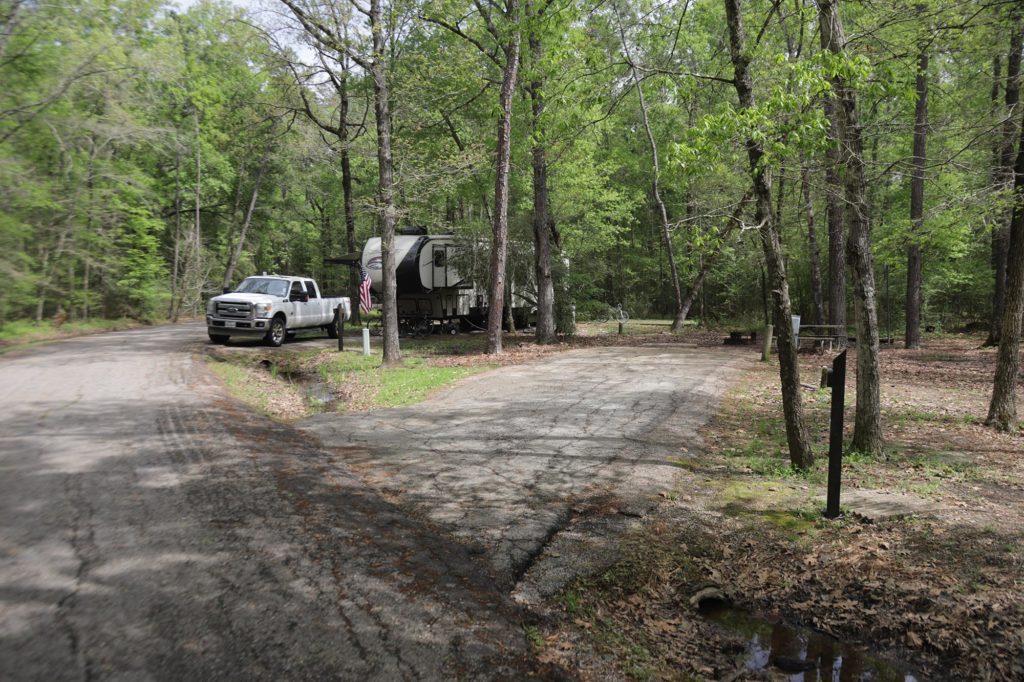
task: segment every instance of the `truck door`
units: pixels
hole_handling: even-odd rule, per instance
[[[308,325],[317,325],[329,323],[333,317],[333,314],[328,314],[327,305],[321,296],[316,283],[312,280],[306,279],[304,283],[309,300],[307,304],[307,311],[310,317],[306,320]]]
[[[290,285],[289,300],[291,302],[292,312],[289,328],[300,328],[305,326],[305,321],[308,317],[307,310],[307,304],[302,299],[306,297],[306,292],[300,280],[293,280]]]

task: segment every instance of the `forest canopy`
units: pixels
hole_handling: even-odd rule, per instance
[[[590,3],[573,0],[515,3],[396,0],[381,4],[388,94],[396,221],[442,233],[488,236],[494,208],[496,129],[506,50],[516,35],[518,75],[510,105],[509,270],[533,281],[537,169],[546,173],[547,208],[542,222],[552,241],[556,306],[573,304],[582,320],[620,302],[635,316],[675,316],[684,297],[691,317],[760,326],[770,314],[769,289],[751,189],[747,142],[757,141],[778,225],[794,314],[824,323],[831,319],[829,288],[837,237],[836,142],[827,110],[841,79],[858,97],[870,235],[883,335],[902,335],[908,303],[919,299],[919,319],[940,328],[990,322],[1000,301],[1019,120],[1020,17],[1017,3],[931,0],[838,3],[847,32],[842,55],[821,48],[817,4],[806,0],[742,2],[753,107],[738,101],[722,0]],[[58,3],[0,0],[0,268],[0,323],[55,316],[159,319],[199,313],[204,298],[257,271],[317,276],[331,294],[352,286],[350,273],[322,260],[352,250],[380,231],[374,85],[362,55],[373,53],[360,3],[291,3],[322,21],[340,44],[318,41],[288,2],[249,7],[205,1],[186,6],[144,0]],[[922,79],[928,96],[921,119]]]

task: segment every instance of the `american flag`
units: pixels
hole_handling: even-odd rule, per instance
[[[367,271],[364,268],[360,267],[360,272],[359,293],[360,291],[359,301],[360,309],[364,312],[369,312],[371,308],[371,298],[370,293],[371,285],[371,281]]]

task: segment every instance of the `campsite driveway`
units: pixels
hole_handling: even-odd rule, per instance
[[[373,679],[514,678],[540,673],[523,635],[523,612],[508,593],[548,541],[571,520],[602,511],[622,518],[641,513],[670,484],[673,468],[664,458],[678,455],[739,361],[732,355],[667,348],[609,349],[573,352],[533,365],[507,368],[476,377],[418,407],[361,415],[324,415],[293,429],[262,418],[225,397],[202,365],[203,326],[194,323],[70,340],[0,359],[0,679]]]
[[[298,425],[332,448],[386,496],[443,528],[489,560],[501,585],[518,588],[518,598],[529,602],[557,588],[592,561],[610,561],[608,540],[671,493],[677,468],[699,450],[698,428],[709,418],[719,396],[745,365],[744,354],[663,344],[636,347],[598,348],[565,352],[539,363],[506,367],[471,378],[425,402],[409,407],[352,415],[321,414]],[[556,540],[560,542],[540,566],[543,550]]]

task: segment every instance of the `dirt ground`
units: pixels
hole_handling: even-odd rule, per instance
[[[898,491],[928,504],[930,512],[873,522],[849,512],[834,522],[821,518],[826,479],[829,394],[811,389],[804,393],[818,460],[810,473],[795,474],[788,470],[775,362],[756,367],[726,399],[718,416],[706,430],[703,454],[684,454],[679,463],[687,472],[675,496],[635,539],[632,556],[610,572],[579,584],[551,607],[552,622],[536,638],[546,657],[582,671],[583,679],[790,679],[775,665],[751,671],[745,637],[729,634],[701,618],[689,600],[700,588],[715,584],[735,605],[765,618],[805,626],[872,651],[921,679],[1018,680],[1024,678],[1024,537],[1024,461],[1022,436],[996,433],[982,425],[991,388],[996,351],[981,348],[981,337],[928,338],[921,350],[890,349],[882,351],[883,403],[886,453],[877,459],[849,453],[844,463],[844,490]],[[836,354],[801,354],[803,383],[817,385],[821,368]],[[846,425],[848,442],[854,417],[855,357],[849,357]]]

